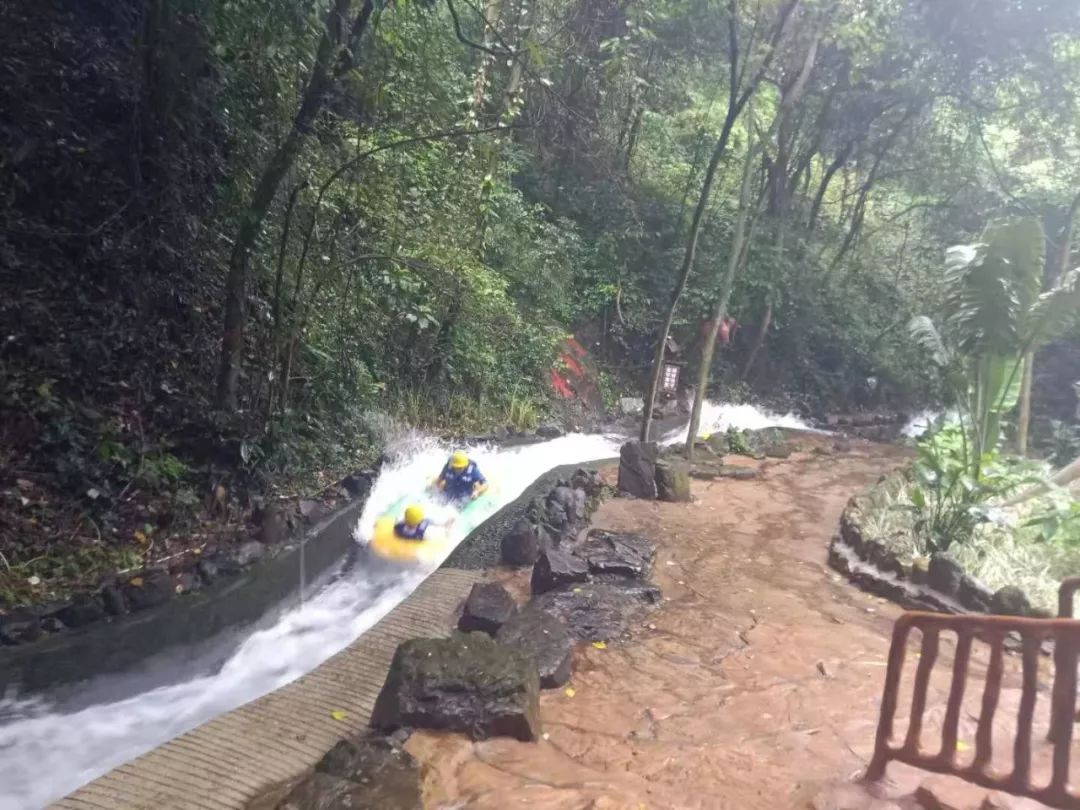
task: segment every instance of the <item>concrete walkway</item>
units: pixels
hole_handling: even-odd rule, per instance
[[[272,786],[297,777],[315,764],[340,737],[364,729],[398,643],[413,637],[444,637],[453,626],[453,615],[473,583],[482,578],[482,572],[441,568],[367,633],[312,672],[285,687],[219,717],[114,770],[52,806],[66,810],[164,810],[198,808],[202,810],[231,810],[243,808]],[[344,720],[334,720],[332,712],[346,712]]]

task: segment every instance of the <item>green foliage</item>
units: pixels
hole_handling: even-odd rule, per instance
[[[1036,467],[1025,462],[991,453],[984,454],[978,466],[978,478],[972,475],[970,439],[961,427],[950,424],[918,442],[918,456],[911,470],[911,480],[908,494],[912,516],[912,530],[920,549],[927,554],[946,551],[955,543],[964,543],[970,539],[976,526],[991,519],[987,502],[994,498],[1015,492],[1018,488],[1045,480]]]
[[[951,248],[947,255],[941,330],[925,315],[912,320],[910,330],[914,340],[927,351],[932,361],[939,367],[958,404],[967,439],[962,448],[970,478],[980,480],[982,460],[996,451],[1001,438],[1002,418],[1017,406],[1025,354],[1068,328],[1080,314],[1080,290],[1070,273],[1058,287],[1039,295],[1044,264],[1043,260],[1044,232],[1037,221],[1021,220],[987,228],[984,244]]]
[[[1066,423],[1056,420],[1051,420],[1047,449],[1049,454],[1048,459],[1051,465],[1056,468],[1061,468],[1075,460],[1080,454],[1080,426]]]

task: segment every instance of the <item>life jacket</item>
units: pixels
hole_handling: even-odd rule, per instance
[[[470,496],[476,484],[487,482],[475,463],[470,461],[468,465],[462,470],[456,470],[448,463],[444,468],[441,477],[445,484],[445,494],[451,498],[464,498]]]
[[[395,534],[400,538],[406,540],[420,541],[424,539],[425,532],[429,526],[429,521],[425,519],[415,526],[409,526],[405,521],[401,521],[395,524],[394,529]]]

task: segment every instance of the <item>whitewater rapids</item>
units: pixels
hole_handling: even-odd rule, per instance
[[[308,595],[303,604],[282,614],[274,623],[252,631],[224,660],[208,662],[203,671],[182,682],[165,684],[117,699],[99,684],[90,684],[76,703],[0,695],[0,810],[34,810],[45,806],[121,764],[213,718],[292,682],[346,647],[409,595],[433,569],[408,569],[388,577],[373,577],[359,564]],[[553,467],[614,457],[625,436],[577,434],[518,448],[474,447],[469,450],[487,476],[501,484],[497,495],[501,506],[516,499],[539,476]],[[356,528],[357,541],[366,543],[378,514],[436,474],[451,448],[415,434],[397,441],[396,458],[381,469]],[[702,434],[734,427],[752,429],[773,426],[806,428],[795,416],[771,414],[749,406],[706,403],[702,421]],[[685,438],[685,427],[662,437],[669,444]],[[87,693],[108,695],[87,706]],[[456,535],[451,547],[464,539]]]

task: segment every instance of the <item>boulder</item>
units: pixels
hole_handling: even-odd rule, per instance
[[[657,495],[655,467],[658,455],[658,445],[654,442],[642,442],[634,440],[626,443],[621,447],[618,477],[618,489],[635,497],[647,499],[655,499]]]
[[[0,644],[7,645],[13,645],[36,641],[42,634],[42,630],[40,618],[29,610],[17,609],[9,613],[0,615]]]
[[[541,438],[551,439],[563,436],[565,432],[560,426],[554,423],[545,423],[537,427],[536,431],[536,435]]]
[[[849,503],[842,513],[840,523],[840,533],[843,540],[860,557],[864,557],[863,545],[864,541],[861,520],[862,511],[854,501]]]
[[[882,573],[891,574],[900,579],[904,579],[906,575],[903,565],[896,554],[887,548],[880,542],[876,540],[866,540],[863,545],[863,558],[872,564]]]
[[[341,486],[351,498],[357,498],[366,497],[370,491],[376,474],[370,470],[360,470],[349,474],[344,477],[341,482]]]
[[[655,556],[655,547],[651,541],[639,535],[627,533],[619,533],[593,529],[589,533],[585,541],[574,550],[577,555],[586,561],[590,573],[598,576],[609,575],[640,579],[646,579],[651,572]]]
[[[517,606],[513,598],[501,584],[492,582],[473,585],[457,627],[464,632],[482,632],[493,636],[517,611]]]
[[[517,567],[533,565],[538,558],[542,549],[546,533],[541,527],[535,525],[525,518],[521,518],[514,525],[501,539],[500,548],[502,562],[507,565]]]
[[[85,626],[96,622],[105,618],[106,612],[103,602],[89,594],[84,593],[75,595],[70,603],[56,613],[56,617],[67,627],[72,629]]]
[[[119,616],[128,614],[128,607],[122,589],[115,584],[111,583],[102,587],[100,594],[105,609],[108,614],[112,616]]]
[[[784,460],[788,459],[795,451],[795,446],[787,442],[781,442],[776,444],[766,447],[765,454],[768,458]]]
[[[561,485],[554,488],[548,495],[547,502],[549,513],[553,507],[557,507],[565,516],[566,524],[578,524],[586,518],[585,507],[586,500],[585,493],[581,490],[575,490],[568,486]]]
[[[670,502],[691,502],[689,469],[687,465],[669,461],[659,461],[655,467],[655,478],[658,498],[663,501]]]
[[[297,786],[279,806],[279,810],[337,810],[347,808],[379,810],[422,810],[421,768],[411,755],[381,738],[339,741],[316,766],[314,774]]]
[[[583,490],[588,498],[592,498],[597,497],[602,494],[604,486],[604,480],[598,471],[592,470],[578,469],[573,475],[571,479],[570,484],[573,488]]]
[[[560,618],[574,637],[584,641],[605,641],[625,635],[631,624],[648,608],[659,603],[662,594],[656,586],[632,580],[612,580],[579,585],[569,584],[561,586],[533,598],[522,611],[542,610]]]
[[[279,545],[285,542],[289,536],[289,527],[285,516],[277,506],[271,506],[261,510],[259,518],[259,527],[258,538],[264,545]]]
[[[574,641],[564,624],[550,613],[540,610],[528,610],[513,616],[499,630],[495,637],[497,642],[521,650],[533,658],[538,666],[541,687],[546,689],[557,688],[567,683],[572,673]]]
[[[929,572],[929,562],[927,558],[921,557],[917,557],[912,560],[910,576],[911,582],[918,585],[927,584]]]
[[[942,554],[936,553],[931,556],[927,572],[927,584],[933,589],[946,596],[955,597],[958,593],[961,581],[965,575],[963,569],[954,561]]]
[[[563,505],[557,502],[548,500],[545,503],[543,510],[543,523],[552,529],[555,534],[561,534],[572,528],[571,519]]]
[[[644,409],[644,399],[639,397],[624,397],[619,399],[619,410],[624,415],[637,415],[642,413]]]
[[[312,499],[302,499],[299,504],[299,509],[301,516],[306,524],[310,526],[317,523],[329,514],[329,510],[322,502]]]
[[[204,583],[208,585],[213,583],[219,577],[219,568],[216,560],[205,558],[199,561],[196,566],[197,573]]]
[[[990,612],[1001,615],[1016,616],[1026,616],[1031,614],[1031,605],[1025,593],[1019,588],[1015,586],[1004,586],[994,593],[990,602]]]
[[[587,563],[568,550],[556,546],[542,551],[533,569],[531,580],[531,589],[534,595],[543,593],[564,584],[587,582],[589,569]]]
[[[391,731],[404,727],[457,731],[479,740],[497,736],[508,736],[524,741],[535,741],[540,734],[539,699],[539,676],[536,661],[520,650],[497,643],[487,635],[454,633],[449,639],[415,639],[401,643],[395,653],[387,679],[375,703],[370,725],[378,729]]]
[[[994,593],[977,580],[965,574],[961,579],[957,591],[956,596],[961,605],[971,611],[984,612],[989,612]]]
[[[139,576],[134,577],[126,583],[123,590],[126,601],[132,612],[148,609],[165,603],[175,596],[175,589],[171,578],[165,571],[148,571]]]
[[[244,543],[239,547],[235,553],[234,558],[237,564],[242,567],[247,567],[252,565],[262,559],[266,551],[266,545],[258,540],[252,540]]]
[[[723,432],[710,434],[704,441],[705,446],[718,456],[722,456],[729,451],[729,443],[727,435]]]

